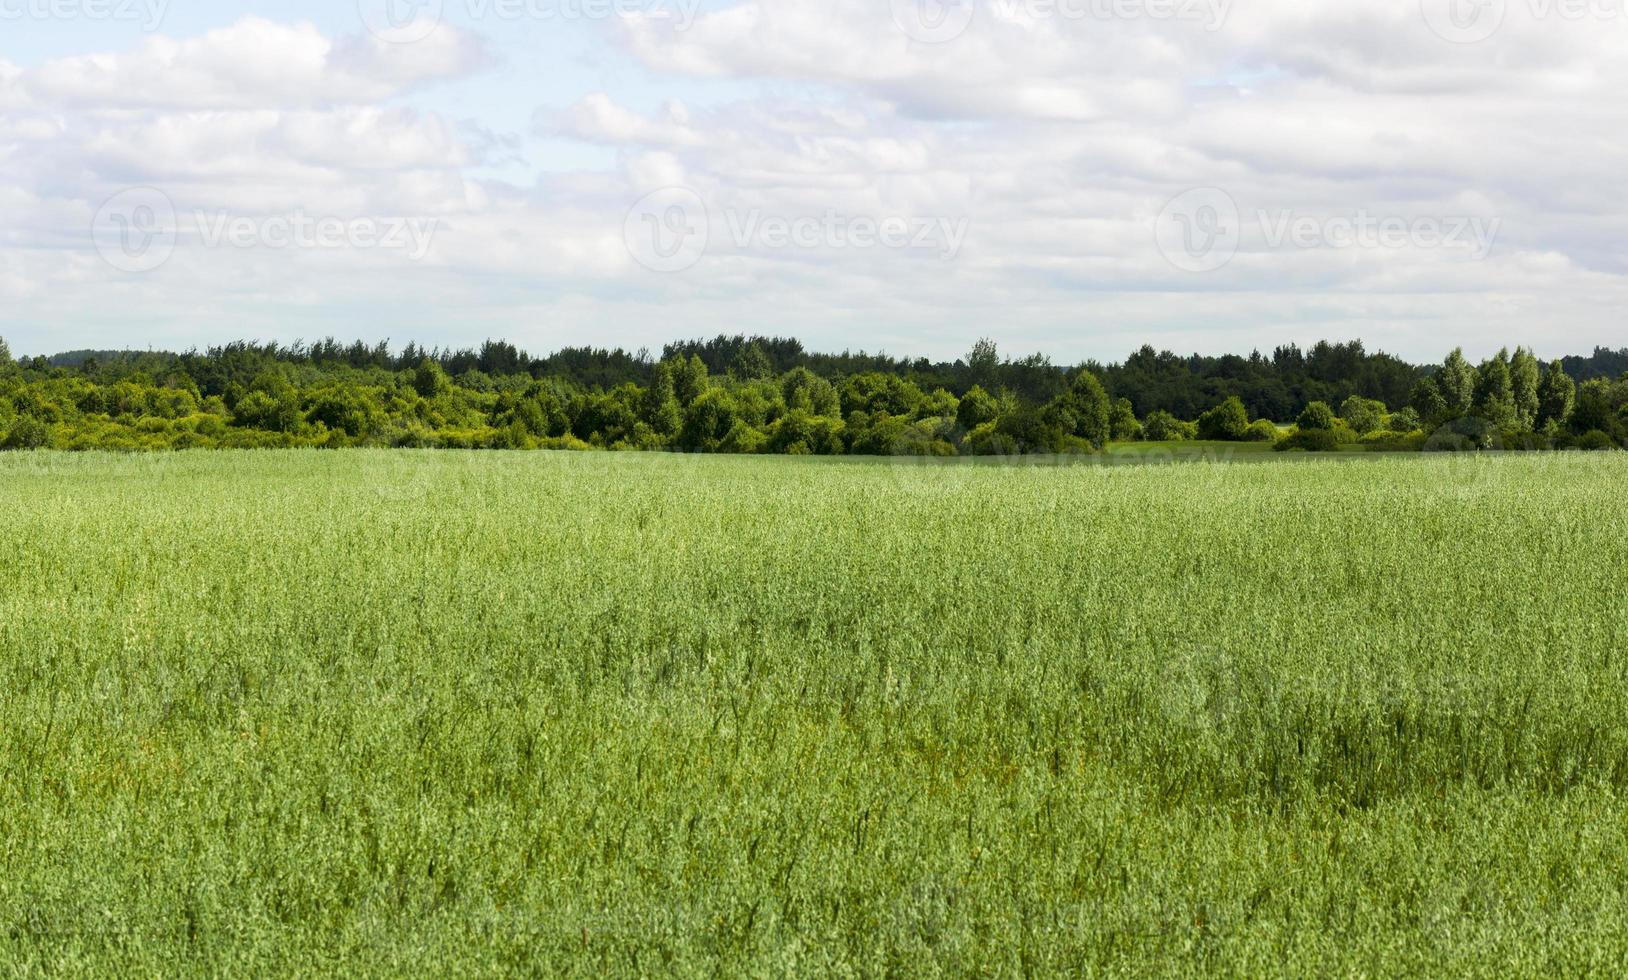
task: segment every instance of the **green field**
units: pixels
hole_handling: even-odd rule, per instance
[[[1628,966],[1628,465],[1619,454],[1268,461],[1255,465],[942,464],[643,456],[356,451],[136,456],[9,454],[0,468],[0,974],[997,975],[1061,974],[1620,975]]]

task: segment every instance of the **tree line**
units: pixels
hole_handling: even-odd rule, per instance
[[[724,336],[667,345],[661,353],[572,347],[539,358],[500,340],[461,350],[324,341],[284,345],[246,341],[185,352],[82,351],[17,360],[0,339],[0,448],[85,450],[384,446],[434,448],[664,450],[685,452],[936,456],[1095,452],[1112,442],[1205,440],[1265,442],[1282,451],[1619,448],[1628,443],[1628,349],[1542,363],[1525,347],[1473,365],[1457,350],[1437,365],[1416,366],[1353,342],[1279,347],[1269,355],[1183,356],[1145,346],[1118,364],[1057,365],[1042,354],[1010,359],[986,339],[954,363],[860,353],[819,354],[787,338]]]

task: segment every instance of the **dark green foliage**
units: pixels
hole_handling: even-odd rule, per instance
[[[1387,425],[1390,431],[1406,433],[1419,429],[1423,423],[1420,414],[1414,408],[1408,407],[1391,415],[1387,421]]]
[[[1169,413],[1159,410],[1149,414],[1144,423],[1144,435],[1147,440],[1155,442],[1190,440],[1196,438],[1196,426],[1177,419]]]
[[[1431,425],[1439,425],[1451,416],[1436,378],[1425,378],[1416,383],[1412,391],[1409,404],[1424,424]]]
[[[1515,426],[1517,417],[1508,351],[1501,351],[1498,355],[1483,364],[1478,372],[1471,414],[1485,420],[1493,427],[1501,430]]]
[[[1589,431],[1578,437],[1571,444],[1571,448],[1584,451],[1608,451],[1625,448],[1608,434],[1598,429]]]
[[[1614,441],[1621,441],[1628,433],[1628,419],[1624,419],[1624,412],[1628,407],[1628,380],[1609,382],[1602,379],[1593,379],[1578,387],[1575,407],[1570,417],[1568,426],[1573,433],[1583,434],[1599,431]]]
[[[1240,399],[1234,396],[1202,415],[1197,422],[1198,438],[1206,440],[1231,441],[1242,441],[1246,436],[1250,421],[1245,407]]]
[[[1510,361],[1510,370],[1515,426],[1518,431],[1531,432],[1538,427],[1541,397],[1541,370],[1535,355],[1526,347],[1518,347]]]
[[[1464,357],[1461,349],[1455,349],[1447,358],[1434,377],[1440,395],[1443,401],[1445,416],[1455,417],[1468,413],[1472,407],[1477,387],[1477,371]]]
[[[1070,419],[1067,410],[1054,406],[1046,411],[1028,405],[1001,418],[996,424],[996,432],[1002,441],[1003,452],[1010,454],[1033,453],[1058,453],[1063,451],[1067,434],[1062,426]]]
[[[1296,424],[1299,429],[1306,430],[1331,430],[1335,427],[1336,417],[1330,406],[1323,402],[1318,401],[1310,403],[1297,419]]]
[[[672,366],[666,362],[656,366],[650,385],[642,395],[642,417],[656,435],[668,438],[677,433],[683,421],[683,409],[677,397]]]
[[[1106,392],[1095,375],[1088,371],[1081,371],[1072,382],[1068,391],[1053,402],[1049,415],[1057,429],[1065,435],[1081,439],[1099,448],[1107,442],[1110,436],[1110,402]]]
[[[1530,383],[1535,359],[1525,348],[1475,371],[1456,351],[1432,377],[1354,344],[1280,348],[1270,357],[1183,358],[1145,348],[1121,364],[1064,368],[1039,355],[1005,361],[988,341],[952,365],[866,354],[814,355],[792,340],[737,337],[669,346],[659,363],[643,353],[570,348],[541,359],[498,341],[461,351],[429,351],[412,344],[394,355],[386,344],[234,344],[186,354],[104,351],[0,363],[0,433],[27,417],[47,426],[56,448],[133,450],[276,446],[548,449],[571,448],[888,455],[1090,451],[1121,441],[1215,439],[1276,439],[1273,426],[1249,426],[1250,417],[1301,418],[1301,428],[1330,428],[1341,442],[1384,443],[1385,403],[1372,392],[1411,392],[1414,411],[1389,418],[1390,427],[1435,429],[1477,409],[1506,443],[1545,444],[1512,437],[1537,428],[1550,442],[1596,429],[1617,440],[1628,435],[1628,383],[1596,378],[1586,395],[1577,395],[1567,375],[1554,366]],[[1463,412],[1455,412],[1442,389],[1460,390],[1466,378],[1473,385]],[[1337,393],[1349,428],[1333,418],[1323,393]],[[1200,423],[1183,420],[1199,415],[1163,405],[1207,406]],[[1145,425],[1137,419],[1138,403],[1150,405]],[[805,433],[806,419],[828,420]]]
[[[51,433],[49,427],[34,418],[24,417],[15,420],[1,442],[0,447],[6,450],[35,450],[49,447],[51,443]]]
[[[1563,426],[1570,420],[1576,399],[1576,384],[1567,374],[1560,361],[1555,361],[1546,370],[1540,383],[1537,423],[1540,427]]]
[[[1121,398],[1116,400],[1110,410],[1110,438],[1114,441],[1119,442],[1140,441],[1144,434],[1142,425],[1137,419],[1132,403],[1127,399]]]
[[[743,347],[731,365],[729,374],[740,380],[762,380],[774,376],[774,368],[765,350],[760,344],[753,342]]]
[[[964,430],[971,431],[996,420],[1000,407],[998,401],[981,387],[974,385],[960,401],[957,416],[958,425]]]
[[[1381,429],[1385,424],[1389,413],[1385,404],[1376,400],[1367,399],[1354,395],[1341,404],[1339,416],[1351,430],[1360,436]]]
[[[788,373],[781,381],[781,396],[788,410],[805,412],[811,415],[841,417],[841,402],[834,388],[824,379],[805,368],[799,367]]]
[[[452,384],[446,373],[438,363],[426,357],[418,364],[413,373],[412,383],[415,390],[422,398],[431,399],[443,396],[451,392]]]
[[[1487,420],[1478,416],[1465,416],[1453,420],[1432,433],[1423,446],[1425,452],[1461,452],[1503,449],[1501,431]]]

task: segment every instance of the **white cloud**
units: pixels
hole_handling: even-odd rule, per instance
[[[301,108],[374,103],[403,93],[420,84],[455,77],[479,67],[484,61],[483,45],[474,36],[448,28],[436,31],[421,43],[395,46],[368,34],[334,41],[308,23],[282,24],[253,16],[190,40],[154,35],[133,52],[82,55],[50,61],[30,70],[0,63],[0,92],[9,106],[74,110],[115,109],[160,109],[179,110]]]
[[[1477,44],[1454,44],[1433,32],[1417,0],[1336,5],[1270,0],[1174,0],[1194,17],[1153,17],[1161,7],[1061,1],[1059,9],[1145,11],[1133,17],[1044,15],[1028,0],[979,0],[967,30],[942,44],[914,41],[877,0],[747,0],[700,17],[687,31],[652,18],[622,22],[627,62],[605,66],[598,92],[535,92],[534,136],[591,145],[604,165],[513,176],[541,158],[500,129],[414,106],[420,89],[488,64],[484,42],[445,26],[417,45],[326,37],[313,27],[251,18],[193,39],[155,38],[128,52],[59,59],[29,69],[0,62],[0,202],[12,222],[0,242],[0,291],[32,322],[128,322],[216,341],[246,331],[281,337],[360,333],[460,343],[500,334],[537,349],[567,342],[648,344],[722,329],[797,333],[813,346],[951,355],[986,333],[1012,349],[1044,347],[1062,359],[1118,356],[1144,342],[1213,352],[1353,335],[1423,360],[1458,342],[1475,351],[1528,342],[1553,355],[1620,340],[1628,198],[1622,103],[1624,19],[1571,22],[1519,0],[1498,32]],[[243,214],[418,215],[441,222],[427,257],[181,248],[149,277],[120,276],[87,252],[85,229],[104,198],[133,183],[162,187],[179,209],[222,208]],[[690,269],[666,276],[643,269],[622,239],[630,207],[647,192],[688,186],[705,202],[709,249]],[[1198,186],[1225,189],[1242,222],[1236,256],[1209,273],[1184,272],[1159,249],[1154,226],[1168,201]],[[1326,230],[1364,215],[1403,221],[1497,223],[1489,249],[1273,242],[1269,225],[1283,213]],[[776,244],[760,232],[763,221],[965,223],[966,242],[950,260],[929,249]],[[666,82],[692,76],[729,94],[677,97]],[[653,81],[635,98],[624,80],[643,71]]]

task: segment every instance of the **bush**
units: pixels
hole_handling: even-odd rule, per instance
[[[11,450],[33,450],[47,448],[51,445],[51,432],[48,426],[38,420],[22,416],[15,422],[1,444],[0,449]]]
[[[1191,440],[1196,437],[1196,426],[1177,419],[1167,411],[1157,410],[1148,415],[1143,426],[1146,440],[1156,442]]]
[[[770,441],[769,437],[748,424],[745,420],[737,419],[719,444],[719,451],[727,454],[748,455],[760,453]],[[794,426],[779,426],[777,430],[776,451],[784,454],[805,455],[811,452],[803,433]]]
[[[1279,431],[1273,423],[1263,418],[1250,424],[1246,430],[1243,437],[1244,441],[1257,442],[1275,442],[1279,437]]]
[[[1355,433],[1359,436],[1381,429],[1386,421],[1388,409],[1383,402],[1352,395],[1341,404],[1340,416]]]
[[[1585,451],[1607,451],[1621,448],[1606,432],[1596,429],[1588,432],[1577,438],[1573,444],[1573,448]]]
[[[1141,423],[1136,418],[1132,404],[1128,399],[1121,398],[1114,403],[1110,413],[1110,437],[1113,441],[1124,442],[1140,441],[1143,437],[1143,429]]]
[[[1320,401],[1312,401],[1302,412],[1295,423],[1300,430],[1331,430],[1335,427],[1336,419],[1333,411],[1327,403]]]
[[[1429,452],[1469,452],[1502,448],[1500,431],[1486,420],[1471,416],[1466,416],[1454,420],[1442,426],[1432,433],[1423,445],[1423,450]]]
[[[1240,441],[1244,439],[1249,425],[1248,413],[1241,400],[1234,395],[1200,417],[1197,424],[1199,437],[1206,440],[1223,441]]]
[[[1388,431],[1372,432],[1362,437],[1360,443],[1371,451],[1382,452],[1417,452],[1422,450],[1427,437],[1423,431],[1417,430],[1410,432]]]
[[[1340,445],[1339,440],[1335,433],[1328,429],[1303,429],[1280,441],[1275,448],[1279,451],[1302,451],[1315,453],[1332,452],[1338,451]]]

